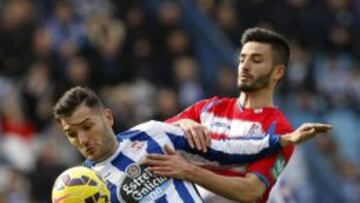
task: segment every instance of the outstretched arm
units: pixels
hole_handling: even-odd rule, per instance
[[[252,136],[233,138],[228,138],[220,140],[212,140],[210,146],[205,153],[191,148],[183,134],[168,134],[168,136],[174,145],[175,150],[185,151],[185,152],[200,156],[209,161],[215,161],[221,164],[241,164],[253,162],[279,150],[280,149],[290,144],[299,144],[315,136],[316,134],[329,131],[332,127],[330,125],[314,123],[309,123],[303,125],[295,131],[281,136],[276,135],[270,132],[265,137]]]

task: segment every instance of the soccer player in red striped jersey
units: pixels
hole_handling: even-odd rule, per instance
[[[308,131],[312,133],[322,132],[311,124],[305,124],[295,131],[285,116],[273,103],[274,92],[279,82],[284,75],[288,63],[290,52],[289,46],[282,36],[272,31],[260,28],[253,28],[245,31],[241,39],[242,47],[239,57],[238,74],[238,85],[240,92],[239,98],[223,98],[215,97],[200,101],[177,115],[166,121],[178,125],[184,129],[192,146],[204,151],[209,141],[208,134],[212,139],[235,138],[245,138],[250,135],[265,136],[269,129],[274,129],[276,134],[282,135],[299,131]],[[199,167],[191,164],[185,164],[176,154],[168,155],[173,157],[172,162],[178,161],[176,169],[164,163],[163,167],[155,167],[156,174],[183,178],[198,184],[215,193],[233,200],[251,202],[266,202],[270,191],[282,171],[291,157],[294,149],[291,144],[277,153],[256,162],[236,167],[221,166],[221,168],[206,166]],[[203,169],[205,168],[212,170],[213,172]],[[185,166],[182,171],[180,166]]]

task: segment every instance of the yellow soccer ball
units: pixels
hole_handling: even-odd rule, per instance
[[[52,203],[110,203],[110,192],[106,186],[105,182],[92,170],[88,168],[80,166],[76,166],[68,169],[58,176],[58,177],[55,181],[52,191]]]

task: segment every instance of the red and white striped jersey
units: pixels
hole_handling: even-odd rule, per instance
[[[238,98],[224,98],[214,97],[209,99],[203,100],[196,103],[177,115],[165,121],[171,123],[181,119],[191,119],[202,124],[207,127],[210,131],[213,139],[220,139],[229,137],[233,138],[240,137],[253,136],[255,135],[261,137],[265,136],[270,129],[274,129],[276,134],[281,135],[294,131],[291,125],[287,120],[283,113],[278,108],[269,107],[258,109],[243,108],[238,102]],[[225,175],[232,176],[242,176],[250,172],[255,174],[263,181],[267,188],[267,191],[262,198],[260,202],[266,202],[269,192],[283,169],[289,160],[293,152],[293,146],[288,146],[276,154],[274,154],[263,159],[250,164],[236,167],[232,166],[223,166],[220,168],[216,168],[208,166],[203,166],[215,172]]]

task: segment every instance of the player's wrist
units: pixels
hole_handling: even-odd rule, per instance
[[[187,181],[194,182],[194,180],[196,177],[196,172],[198,172],[197,167],[196,165],[189,163],[188,163],[184,170],[184,179]]]
[[[290,137],[291,139],[291,134],[289,133],[281,136],[280,137],[280,143],[281,147],[285,147],[292,143]]]

